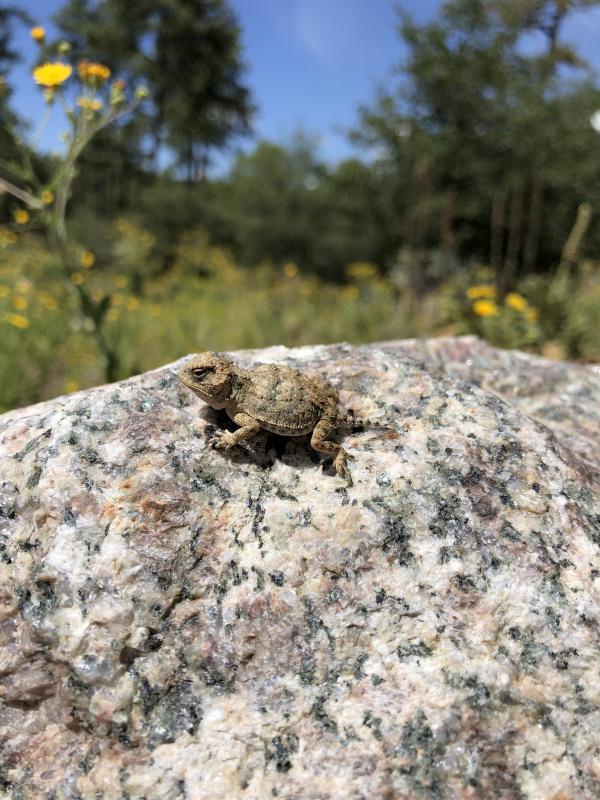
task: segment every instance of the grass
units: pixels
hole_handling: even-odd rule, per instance
[[[105,334],[118,355],[118,375],[122,377],[159,366],[189,352],[344,341],[357,342],[430,335],[475,333],[502,347],[517,347],[565,358],[600,361],[600,263],[586,260],[571,274],[549,277],[530,276],[502,303],[497,303],[490,274],[485,268],[463,271],[418,302],[400,290],[393,276],[384,278],[373,264],[349,264],[346,284],[336,286],[302,274],[293,263],[277,268],[265,263],[250,271],[237,266],[225,250],[211,246],[203,232],[191,232],[181,239],[168,270],[162,273],[153,259],[153,236],[126,220],[117,220],[97,259],[83,252],[80,269],[66,283],[41,239],[30,233],[0,229],[0,335],[2,343],[0,370],[0,412],[104,382],[103,362],[77,300],[76,287],[83,284],[97,303],[108,296],[111,303],[104,322]]]

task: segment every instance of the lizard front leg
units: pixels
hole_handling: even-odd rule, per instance
[[[349,487],[353,484],[350,472],[347,465],[347,461],[354,458],[342,447],[336,443],[326,439],[336,429],[335,419],[325,417],[318,422],[313,431],[311,439],[311,446],[318,451],[332,456],[334,460],[334,464],[337,474],[346,480]]]
[[[227,431],[218,431],[213,440],[215,448],[220,449],[228,450],[245,440],[250,438],[255,435],[261,430],[261,426],[257,421],[243,411],[230,416],[232,420],[235,424],[240,425],[239,429],[233,432]]]

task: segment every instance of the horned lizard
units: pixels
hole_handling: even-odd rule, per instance
[[[265,364],[249,369],[243,369],[221,354],[206,352],[194,356],[181,370],[179,379],[213,409],[225,409],[229,417],[240,427],[235,432],[221,431],[216,434],[214,447],[227,450],[256,435],[261,429],[287,436],[299,436],[311,433],[311,446],[319,452],[332,456],[336,471],[351,487],[352,479],[346,462],[353,458],[343,447],[327,438],[337,428],[353,426],[353,419],[348,415],[340,414],[338,407],[339,393],[324,381],[284,365]]]

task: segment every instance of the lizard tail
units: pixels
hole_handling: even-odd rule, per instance
[[[341,415],[338,419],[338,427],[347,429],[360,428],[375,428],[386,429],[390,427],[383,422],[372,420],[368,418],[356,416],[350,408],[346,413]]]

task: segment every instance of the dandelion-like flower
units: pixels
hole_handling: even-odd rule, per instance
[[[85,97],[81,97],[77,99],[77,105],[83,109],[95,112],[100,111],[103,105],[102,101],[98,99],[87,98]]]
[[[22,311],[27,309],[29,305],[27,298],[20,296],[16,296],[13,300],[13,307],[18,311]]]
[[[96,260],[94,254],[90,251],[87,250],[82,253],[80,260],[81,265],[88,270],[94,266]]]
[[[31,29],[30,34],[31,38],[38,42],[42,42],[44,40],[46,32],[43,26],[35,26]]]
[[[54,199],[54,195],[52,191],[47,189],[42,191],[40,198],[44,205],[50,205]]]
[[[528,307],[527,300],[523,296],[516,292],[509,292],[506,296],[505,300],[505,304],[519,313],[523,313]]]
[[[62,84],[72,75],[72,66],[61,62],[45,63],[33,70],[33,77],[37,84],[47,88],[52,88]]]
[[[16,291],[21,294],[29,294],[33,288],[33,284],[27,277],[22,279],[18,280],[15,286]]]
[[[71,278],[72,282],[76,285],[80,285],[84,283],[85,279],[85,275],[80,272],[76,272],[72,274]]]
[[[40,301],[47,309],[51,310],[55,310],[58,308],[58,304],[55,298],[48,292],[42,291],[40,294]]]
[[[374,263],[359,261],[350,263],[346,268],[346,274],[349,279],[360,281],[367,281],[375,278],[378,274],[378,268]]]
[[[477,316],[484,317],[490,317],[498,315],[498,307],[494,301],[487,299],[478,299],[473,305],[473,311]]]
[[[535,323],[539,321],[539,310],[534,308],[529,308],[523,313],[528,322]]]
[[[470,287],[466,290],[466,296],[470,299],[476,300],[481,298],[486,299],[493,299],[496,295],[496,290],[494,286],[481,284],[483,285],[477,285]]]
[[[358,299],[360,293],[359,288],[355,285],[349,284],[351,285],[344,286],[341,291],[342,296],[346,299],[352,301]]]
[[[27,318],[19,314],[9,314],[7,318],[8,323],[14,327],[21,329],[25,329],[29,326],[29,322]]]
[[[30,218],[29,212],[24,209],[19,209],[14,212],[14,218],[15,222],[19,225],[23,225],[27,224]]]
[[[114,81],[111,87],[110,96],[110,104],[114,106],[119,105],[123,103],[125,99],[124,91],[125,87],[125,82],[120,79]]]
[[[5,228],[0,228],[0,248],[15,244],[18,240],[17,234],[13,231],[9,230]],[[4,295],[0,294],[0,298]]]
[[[285,276],[289,278],[293,278],[297,276],[299,271],[296,264],[290,262],[284,265],[283,270]]]
[[[105,81],[110,77],[111,73],[110,69],[106,66],[99,63],[86,61],[80,61],[77,68],[80,79],[84,81],[101,83]]]

